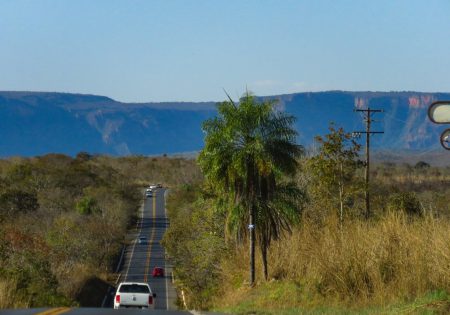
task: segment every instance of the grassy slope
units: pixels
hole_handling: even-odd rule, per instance
[[[388,215],[379,221],[368,224],[360,222],[349,223],[341,233],[334,223],[320,228],[305,225],[294,231],[292,235],[272,245],[269,256],[271,264],[269,269],[271,281],[267,282],[261,281],[251,290],[246,282],[248,261],[245,247],[240,248],[235,256],[226,258],[223,263],[223,281],[222,294],[214,302],[216,310],[233,314],[377,314],[381,313],[390,314],[403,313],[407,314],[450,313],[450,281],[448,269],[449,259],[448,253],[449,225],[447,220],[430,219],[406,220],[401,217]],[[257,274],[261,277],[260,262],[257,256]]]
[[[446,314],[450,313],[450,295],[443,291],[433,292],[413,300],[394,303],[386,305],[353,306],[349,305],[345,306],[322,299],[315,299],[309,296],[302,290],[301,286],[292,281],[275,281],[259,285],[252,289],[243,287],[235,291],[234,300],[225,304],[215,308],[215,311],[233,314],[261,314],[268,315],[277,314],[282,315],[305,314]]]

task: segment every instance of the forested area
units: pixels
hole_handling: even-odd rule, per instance
[[[183,185],[200,176],[199,171],[191,167],[193,160],[161,157],[157,158],[137,156],[118,158],[103,156],[92,156],[86,153],[80,153],[74,158],[63,155],[53,154],[31,158],[13,158],[0,160],[0,308],[79,305],[80,294],[89,280],[95,278],[105,281],[114,268],[128,228],[136,219],[137,211],[142,201],[142,188],[153,182],[159,182],[169,186]]]

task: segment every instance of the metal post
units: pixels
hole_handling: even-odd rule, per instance
[[[368,115],[366,123],[366,155],[365,176],[365,197],[366,211],[365,216],[367,220],[370,216],[371,214],[370,211],[370,198],[369,187],[370,165],[370,152],[370,121],[371,123],[370,116],[370,107],[368,110]]]

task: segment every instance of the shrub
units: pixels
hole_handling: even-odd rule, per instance
[[[416,163],[414,167],[416,169],[426,169],[430,168],[430,164],[427,163],[423,161],[420,161]]]
[[[394,212],[398,212],[398,211],[406,213],[408,215],[422,215],[423,211],[420,202],[415,193],[409,192],[403,192],[397,193],[392,194],[389,198],[388,205],[388,209]]]
[[[97,202],[92,197],[86,196],[85,196],[76,204],[76,210],[77,210],[79,214],[85,215],[89,215],[94,213],[98,213],[100,210],[97,205]]]

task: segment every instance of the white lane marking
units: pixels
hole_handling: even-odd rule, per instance
[[[116,271],[114,272],[118,273],[124,256],[125,250],[125,246],[122,246],[122,249],[121,256],[119,260],[118,264],[116,268]]]
[[[125,282],[126,280],[127,282],[128,274],[130,267],[131,263],[135,248],[136,242],[136,240],[134,240],[133,246],[129,262],[125,276]]]
[[[135,248],[136,243],[136,239],[134,239],[133,244],[133,246],[129,262],[125,276],[125,281],[127,281],[129,271],[131,263]],[[138,235],[142,234],[141,233],[143,222],[144,216],[145,204],[145,200],[142,206],[142,212],[141,223]]]
[[[107,298],[110,291],[110,290],[108,287],[107,293],[103,299],[102,302],[101,307],[104,308],[105,307],[105,303]]]
[[[187,306],[185,298],[184,290],[182,289],[181,288],[182,298],[183,304],[185,309],[187,309]]]

